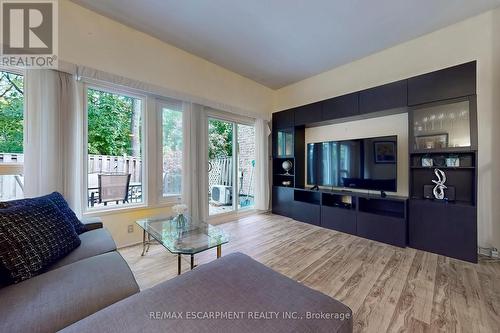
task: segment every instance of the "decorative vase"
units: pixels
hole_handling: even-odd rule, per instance
[[[174,220],[176,224],[177,229],[183,229],[185,227],[186,221],[186,217],[182,214],[178,214],[174,219]]]

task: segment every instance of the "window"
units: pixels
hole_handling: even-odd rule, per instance
[[[4,71],[0,71],[0,200],[9,200],[23,197],[23,163],[24,159],[23,150],[23,129],[24,107],[24,82],[21,74]]]
[[[183,149],[184,144],[183,139],[183,122],[182,103],[173,101],[167,102],[162,101],[160,105],[162,124],[162,177],[163,183],[162,194],[164,198],[169,197],[179,197],[181,194]]]
[[[87,88],[87,194],[88,208],[103,208],[107,206],[121,206],[144,202],[144,192],[143,185],[142,134],[144,99],[124,93],[111,91],[99,88]]]

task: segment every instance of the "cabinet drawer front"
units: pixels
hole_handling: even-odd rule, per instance
[[[467,96],[476,94],[476,61],[441,70],[408,79],[408,105],[414,105]]]
[[[361,212],[358,212],[357,221],[357,232],[358,236],[378,241],[397,246],[404,247],[406,246],[406,220],[398,218]]]
[[[477,233],[476,208],[473,206],[439,203],[425,200],[410,200],[409,239],[409,245],[415,248],[459,259],[473,262],[477,262]]]
[[[299,126],[322,121],[321,120],[322,114],[322,106],[323,102],[318,102],[316,103],[310,104],[295,108],[294,123],[295,126]]]
[[[320,224],[320,205],[313,204],[299,201],[293,201],[293,218],[296,220],[319,226]]]
[[[280,129],[289,128],[294,126],[294,110],[292,109],[293,110],[288,110],[277,112],[272,114],[272,120],[273,130]]]
[[[334,207],[322,206],[321,209],[321,226],[327,228],[342,232],[351,234],[356,235],[356,211],[351,209],[346,209]]]
[[[365,90],[360,92],[359,101],[359,106],[360,114],[365,114],[373,112],[388,110],[407,106],[407,81],[405,80],[395,82]]]
[[[293,218],[293,189],[289,188],[274,186],[272,193],[272,212],[275,214],[281,215]]]
[[[324,102],[323,106],[322,119],[324,121],[342,118],[355,116],[359,114],[359,93],[353,93],[351,94],[345,95],[329,99]]]

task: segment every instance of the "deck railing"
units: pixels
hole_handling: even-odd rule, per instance
[[[22,174],[22,166],[24,162],[24,154],[6,153],[0,153],[0,167],[3,163],[3,167],[0,171],[0,201],[18,199],[23,197],[23,184],[24,180]]]
[[[88,174],[113,173],[130,173],[131,177],[130,182],[141,182],[142,176],[142,163],[141,159],[137,157],[127,156],[120,156],[98,155],[88,155]]]
[[[213,185],[220,185],[233,186],[233,182],[232,165],[233,161],[232,157],[222,157],[209,160],[209,192],[210,196]],[[241,166],[240,164],[238,172],[238,183],[240,194],[245,194],[251,196],[255,195],[253,187],[250,183],[253,181],[252,169],[252,165],[247,165]]]
[[[127,156],[88,155],[88,174],[97,176],[100,173],[131,173],[131,183],[142,183],[142,162],[140,158]],[[223,157],[210,160],[209,181],[209,192],[214,185],[222,185],[233,186],[232,163],[232,157]],[[23,197],[23,175],[6,175],[0,175],[0,200],[8,200]],[[22,165],[24,162],[24,154],[0,153],[0,164],[13,164]],[[179,172],[172,172],[164,174],[164,179],[167,183],[169,189],[180,189],[181,176]],[[95,187],[96,184],[89,184],[89,187]],[[248,177],[248,173],[242,177]],[[91,176],[89,178],[98,178]],[[243,180],[239,179],[240,183]]]

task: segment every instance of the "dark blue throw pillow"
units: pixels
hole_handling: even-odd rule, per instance
[[[37,205],[20,205],[0,210],[0,265],[3,271],[3,282],[17,283],[30,278],[39,274],[80,245],[81,242],[72,225],[66,222],[62,213],[58,207],[48,199],[40,199]]]
[[[22,199],[4,202],[0,203],[0,209],[5,208],[16,206],[25,205],[35,206],[39,204],[40,200],[49,200],[57,206],[61,212],[65,220],[73,226],[77,234],[80,234],[86,231],[85,225],[78,219],[76,215],[71,209],[64,198],[61,194],[57,192],[52,193],[41,197]]]

